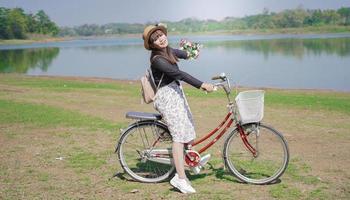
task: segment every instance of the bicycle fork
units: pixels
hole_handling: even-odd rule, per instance
[[[245,146],[252,154],[254,158],[258,157],[258,153],[257,149],[258,145],[258,140],[256,140],[257,144],[256,143],[256,148],[253,147],[249,142],[247,138],[247,134],[244,131],[243,127],[241,125],[237,124],[237,128],[241,138]],[[257,138],[259,134],[257,132]],[[259,131],[258,129],[257,131]]]

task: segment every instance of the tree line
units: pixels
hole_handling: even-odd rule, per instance
[[[265,8],[262,13],[239,18],[235,17],[227,17],[222,20],[201,20],[194,18],[188,18],[176,22],[162,21],[168,25],[169,32],[188,33],[222,31],[249,30],[288,28],[319,27],[332,25],[343,26],[350,26],[350,7],[343,7],[336,10],[330,9],[324,10],[316,9],[305,9],[301,6],[295,9],[290,9],[279,12],[271,12]],[[70,27],[58,27],[42,9],[35,14],[25,14],[22,8],[9,9],[0,7],[0,39],[10,39],[17,38],[22,39],[26,38],[28,33],[48,34],[54,36],[91,36],[108,35],[131,34],[141,34],[146,24],[138,23],[111,23],[102,25],[90,24],[85,24],[80,26]]]
[[[15,8],[11,9],[0,7],[0,39],[26,39],[28,36],[28,34],[39,34],[56,36],[59,32],[59,27],[54,23],[56,22],[51,21],[49,17],[43,10],[39,10],[36,14],[31,14],[33,13],[26,14],[22,8]]]
[[[181,33],[196,32],[225,31],[256,29],[296,28],[315,26],[325,26],[329,25],[350,26],[350,7],[345,7],[335,10],[330,9],[326,10],[322,10],[318,9],[314,10],[306,9],[299,7],[298,8],[286,10],[279,12],[269,12],[269,10],[265,8],[262,13],[256,15],[252,15],[240,18],[232,17],[227,17],[222,20],[201,20],[194,18],[189,18],[176,22],[164,21],[162,22],[167,24],[170,32],[177,32]],[[101,35],[124,34],[129,34],[142,33],[145,24],[110,23],[103,25],[89,24],[73,27],[61,27],[60,36],[84,36]]]

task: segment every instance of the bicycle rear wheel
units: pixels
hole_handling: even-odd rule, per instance
[[[229,170],[241,181],[254,184],[265,184],[270,183],[278,179],[283,174],[287,167],[289,160],[289,152],[287,144],[281,133],[270,127],[262,124],[248,124],[243,126],[244,134],[251,147],[256,150],[256,154],[254,154],[254,150],[249,149],[248,145],[244,143],[241,135],[236,128],[229,136],[225,142],[224,149],[224,157],[225,163]]]
[[[129,126],[129,127],[122,135],[117,146],[117,150],[120,163],[126,173],[130,175],[134,179],[141,182],[151,183],[164,181],[164,180],[168,179],[175,169],[171,163],[168,164],[157,161],[156,157],[161,156],[165,160],[171,160],[171,154],[172,138],[166,126],[162,123],[155,121],[139,121]]]

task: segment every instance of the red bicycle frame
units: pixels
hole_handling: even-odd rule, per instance
[[[222,122],[214,129],[209,133],[193,143],[192,146],[195,146],[203,142],[220,130],[224,125],[225,123],[226,125],[218,135],[210,142],[199,150],[198,153],[200,154],[205,151],[218,141],[226,132],[230,127],[232,124],[234,120],[229,116],[232,116],[233,113],[230,111],[226,116]],[[257,152],[255,148],[250,144],[246,136],[247,136],[244,132],[244,130],[240,124],[236,122],[236,126],[242,140],[247,149],[255,156],[256,156]]]

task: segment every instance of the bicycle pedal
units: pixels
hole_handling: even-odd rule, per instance
[[[191,167],[192,172],[196,175],[200,173],[201,169],[201,167],[199,166],[195,166],[197,167]]]

